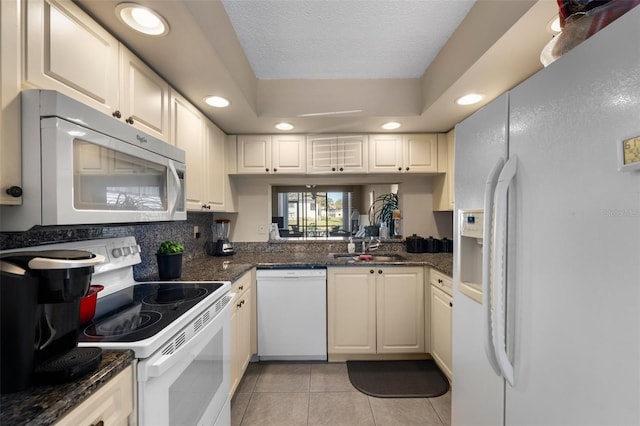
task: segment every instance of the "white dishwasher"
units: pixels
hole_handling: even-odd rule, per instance
[[[257,307],[258,353],[259,360],[327,360],[326,277],[326,269],[258,269],[256,273],[257,283]]]

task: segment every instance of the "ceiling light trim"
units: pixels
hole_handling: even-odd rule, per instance
[[[482,94],[478,93],[469,93],[467,94],[462,96],[455,100],[456,104],[463,106],[473,105],[478,103],[484,99],[486,97]]]
[[[216,95],[212,95],[204,98],[204,102],[208,105],[217,108],[225,108],[231,105],[231,103],[228,99],[221,96]]]
[[[279,130],[286,131],[293,130],[295,126],[293,124],[286,122],[279,122],[274,125],[275,128]]]
[[[144,34],[154,36],[165,36],[169,31],[169,26],[167,21],[161,15],[150,8],[133,3],[125,3],[117,4],[115,11],[116,16],[122,23],[135,30]]]

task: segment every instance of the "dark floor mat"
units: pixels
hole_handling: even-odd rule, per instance
[[[437,366],[433,360],[405,360],[401,361],[347,361],[348,375],[353,386],[365,394],[376,397],[385,397],[426,398],[439,396],[449,391],[449,383],[446,377]]]

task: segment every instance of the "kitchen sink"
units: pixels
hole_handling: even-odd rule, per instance
[[[338,260],[343,260],[356,262],[360,263],[393,262],[399,261],[406,260],[404,256],[394,253],[369,253],[362,255],[363,254],[347,253],[332,253],[330,256]]]

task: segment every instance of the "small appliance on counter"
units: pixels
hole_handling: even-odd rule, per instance
[[[235,253],[232,245],[229,240],[230,221],[226,219],[220,219],[216,220],[215,227],[215,236],[216,238],[214,256],[227,256],[232,255]]]
[[[95,369],[101,361],[102,349],[95,347],[78,348],[80,301],[87,293],[95,265],[103,262],[104,256],[81,250],[47,250],[39,251],[6,252],[0,255],[0,269],[1,279],[0,292],[1,314],[1,354],[0,365],[1,393],[11,393],[26,389],[33,383],[60,383],[72,380]]]
[[[427,239],[415,234],[406,238],[406,249],[408,253],[428,253],[451,252],[453,251],[453,246],[452,241],[446,238],[441,239],[434,238],[430,235]]]

